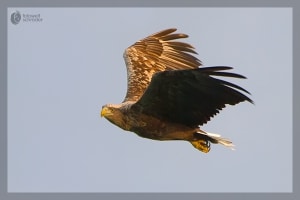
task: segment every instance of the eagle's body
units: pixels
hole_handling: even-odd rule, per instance
[[[114,115],[119,116],[118,120],[111,120],[110,117],[107,117],[111,122],[125,130],[128,131],[134,132],[140,136],[146,138],[157,140],[189,140],[194,139],[191,137],[191,133],[195,132],[196,129],[177,123],[168,122],[159,119],[150,115],[143,114],[142,112],[132,112],[131,107],[123,107],[115,111],[121,113]]]
[[[191,45],[173,40],[188,37],[184,34],[170,34],[177,29],[167,29],[139,41],[127,49],[124,54],[127,67],[128,83],[128,88],[126,96],[122,104],[108,104],[102,107],[101,115],[114,124],[125,130],[133,132],[142,137],[157,140],[183,140],[191,142],[192,145],[203,152],[208,152],[210,149],[210,142],[215,143],[219,143],[232,148],[233,144],[228,140],[220,137],[220,135],[209,133],[202,131],[199,127],[208,121],[223,108],[227,104],[234,105],[243,101],[248,101],[252,103],[252,100],[239,91],[248,92],[242,88],[226,81],[214,78],[211,76],[218,76],[240,78],[246,78],[243,76],[225,71],[233,68],[223,66],[199,68],[201,61],[190,54],[196,53]]]

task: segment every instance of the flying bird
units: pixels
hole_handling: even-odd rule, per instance
[[[199,127],[207,122],[228,104],[234,105],[244,101],[253,102],[246,94],[251,94],[240,86],[215,77],[247,78],[239,74],[228,72],[232,67],[225,66],[201,67],[201,61],[194,56],[196,52],[190,44],[178,41],[177,39],[186,38],[189,36],[181,33],[174,33],[177,29],[173,28],[158,32],[138,41],[134,44],[126,49],[123,55],[124,57],[127,69],[127,93],[123,102],[119,104],[107,104],[102,107],[101,116],[122,129],[133,132],[142,137],[157,140],[181,140],[190,142],[196,148],[205,153],[210,152],[210,143],[221,144],[233,149],[234,145],[230,140],[223,138],[220,135],[204,131]]]

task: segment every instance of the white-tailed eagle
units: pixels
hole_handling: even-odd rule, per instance
[[[124,57],[127,67],[128,85],[126,97],[121,104],[107,104],[102,107],[101,115],[107,119],[112,123],[127,131],[131,131],[142,137],[157,140],[184,140],[189,142],[196,148],[205,153],[209,152],[211,143],[221,144],[233,148],[233,143],[217,134],[205,132],[199,128],[207,122],[222,109],[228,104],[233,105],[246,101],[253,103],[251,99],[245,95],[248,91],[235,84],[216,78],[217,77],[245,78],[244,76],[234,73],[228,72],[232,67],[225,66],[201,67],[201,61],[191,54],[197,54],[191,45],[183,42],[176,41],[176,39],[186,38],[189,35],[178,33],[173,33],[177,30],[173,28],[161,31],[151,35],[137,42],[125,50]]]

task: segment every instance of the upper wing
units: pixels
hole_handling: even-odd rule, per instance
[[[149,36],[137,42],[133,45],[126,49],[124,53],[124,57],[127,67],[127,72],[128,82],[127,93],[124,101],[137,101],[143,94],[145,90],[148,86],[154,73],[167,70],[188,69],[199,68],[197,67],[201,65],[201,61],[194,57],[190,53],[196,54],[193,47],[186,43],[174,41],[173,40],[184,38],[188,37],[188,35],[177,33],[173,33],[177,29],[167,29]]]
[[[222,109],[227,104],[234,105],[243,101],[248,101],[252,103],[252,100],[240,92],[250,93],[248,91],[236,85],[229,82],[211,77],[212,76],[218,76],[240,78],[246,78],[243,76],[238,74],[227,72],[221,72],[224,70],[233,69],[230,67],[207,67],[190,70],[181,70],[160,72],[154,75],[150,84],[144,94],[137,103],[134,104],[132,108],[137,109],[141,112],[162,119],[177,123],[181,123],[190,126],[197,126],[205,123]]]

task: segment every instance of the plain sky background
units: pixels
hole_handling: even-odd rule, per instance
[[[39,14],[43,19],[41,23],[24,22],[14,25],[8,21],[8,192],[292,192],[292,9],[288,8],[10,8],[8,12],[8,19],[13,12],[17,10],[22,14]],[[202,128],[209,132],[218,133],[234,142],[237,150],[233,151],[220,145],[213,145],[210,153],[204,154],[194,148],[190,143],[182,141],[155,141],[138,137],[133,133],[124,131],[99,116],[102,105],[109,103],[120,103],[126,94],[127,81],[125,64],[122,56],[125,49],[136,41],[162,29],[177,27],[178,31],[190,35],[188,39],[181,40],[193,44],[205,66],[225,65],[234,67],[234,72],[248,76],[247,80],[225,79],[238,84],[251,92],[255,105],[243,103],[233,107],[228,107]]]

